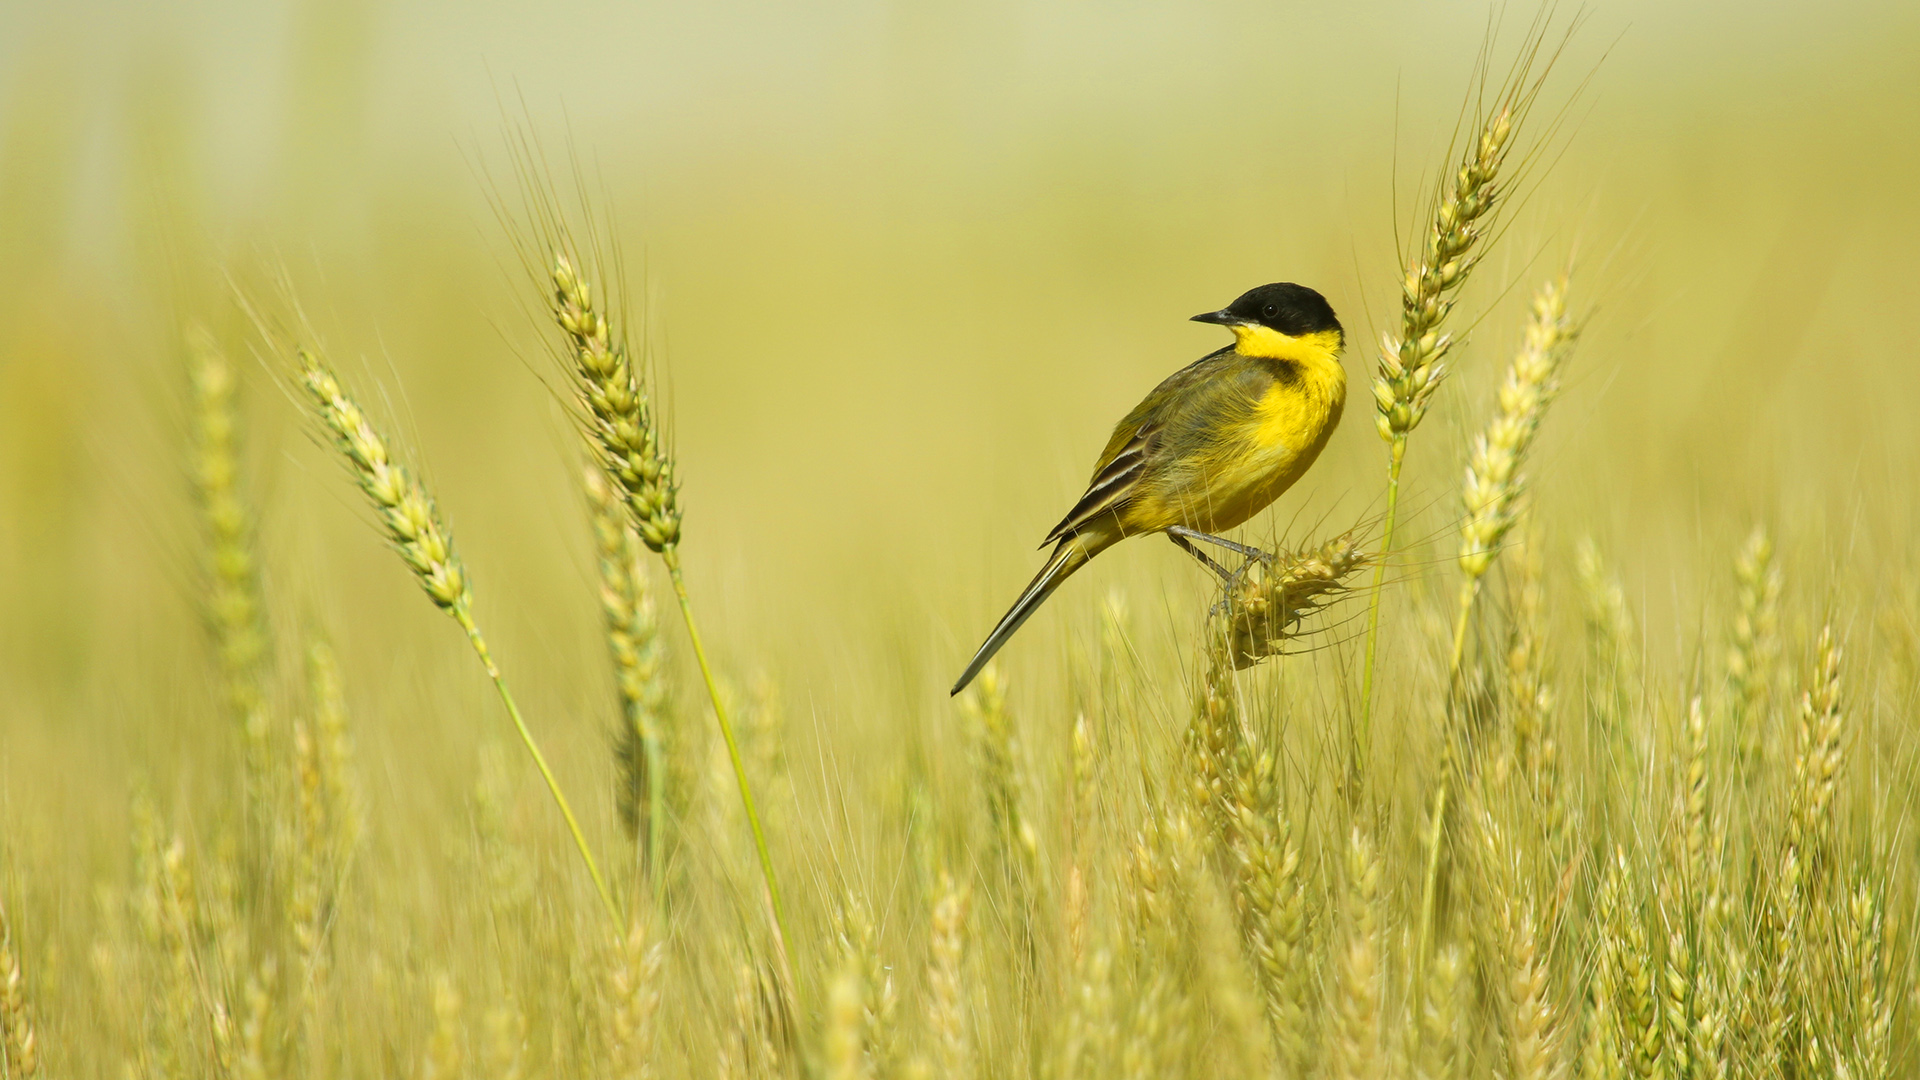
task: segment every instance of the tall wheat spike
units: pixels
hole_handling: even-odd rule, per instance
[[[1361,691],[1361,719],[1352,752],[1357,762],[1369,749],[1380,596],[1386,558],[1392,551],[1399,506],[1400,482],[1409,436],[1424,418],[1432,397],[1447,373],[1446,357],[1456,340],[1445,328],[1456,294],[1479,264],[1510,184],[1501,182],[1514,146],[1514,127],[1525,119],[1546,75],[1532,73],[1543,43],[1537,32],[1523,45],[1520,58],[1492,104],[1476,113],[1457,164],[1449,164],[1431,199],[1431,211],[1422,231],[1423,245],[1406,270],[1401,283],[1401,310],[1398,328],[1384,332],[1373,389],[1377,431],[1388,446],[1388,482],[1381,548],[1382,561],[1376,565],[1369,608]]]

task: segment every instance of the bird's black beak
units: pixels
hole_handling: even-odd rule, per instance
[[[1226,326],[1231,326],[1244,320],[1230,314],[1225,308],[1221,310],[1199,314],[1192,317],[1191,321],[1216,324]]]

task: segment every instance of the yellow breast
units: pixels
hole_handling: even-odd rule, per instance
[[[1298,349],[1256,405],[1237,438],[1230,440],[1214,470],[1206,523],[1196,526],[1210,532],[1236,527],[1264,509],[1305,473],[1323,450],[1342,413],[1346,388],[1345,372],[1338,359],[1336,339],[1312,351]]]
[[[1262,328],[1235,327],[1240,355],[1266,362],[1273,379],[1231,424],[1214,432],[1192,456],[1157,473],[1133,498],[1122,513],[1122,526],[1129,532],[1153,531],[1177,525],[1215,534],[1235,528],[1266,508],[1307,470],[1322,451],[1339,420],[1345,401],[1346,378],[1339,360],[1341,341],[1337,332],[1293,339]]]

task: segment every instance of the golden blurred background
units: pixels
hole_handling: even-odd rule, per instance
[[[0,813],[17,844],[118,859],[126,785],[191,789],[228,775],[197,757],[214,682],[195,618],[197,545],[187,471],[183,324],[208,324],[245,368],[246,443],[277,624],[333,635],[346,661],[376,808],[443,796],[468,770],[419,774],[400,747],[466,761],[495,720],[463,645],[382,546],[336,464],[314,442],[235,301],[288,276],[335,359],[424,464],[476,579],[478,614],[567,777],[586,788],[604,767],[606,688],[574,442],[552,391],[533,291],[493,208],[516,200],[507,132],[535,131],[564,187],[577,166],[650,298],[683,469],[690,571],[724,667],[741,682],[772,672],[800,730],[887,724],[941,704],[951,676],[1038,561],[1031,546],[1072,498],[1113,420],[1164,374],[1222,343],[1218,329],[1184,321],[1270,279],[1315,284],[1347,321],[1354,402],[1323,463],[1253,531],[1299,535],[1378,513],[1383,459],[1364,390],[1412,221],[1487,36],[1516,44],[1526,17],[1469,4],[1029,3],[198,2],[9,4],[0,9]],[[1911,263],[1920,246],[1920,8],[1900,3],[1636,3],[1589,7],[1543,98],[1520,209],[1461,309],[1480,320],[1415,447],[1411,501],[1444,560],[1465,430],[1479,420],[1531,285],[1572,257],[1590,328],[1534,466],[1556,561],[1589,532],[1620,562],[1657,663],[1680,669],[1725,554],[1756,518],[1775,522],[1783,545],[1910,589],[1920,452]],[[1109,591],[1124,590],[1148,637],[1189,632],[1206,584],[1170,546],[1130,544],[1084,574],[1004,655],[1013,676],[1058,655]]]

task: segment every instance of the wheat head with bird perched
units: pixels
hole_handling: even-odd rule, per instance
[[[1231,329],[1236,342],[1196,361],[1164,380],[1116,426],[1084,494],[1041,544],[1055,547],[1044,566],[990,633],[950,691],[957,695],[1064,580],[1101,552],[1129,536],[1160,532],[1226,580],[1233,574],[1195,546],[1195,540],[1212,544],[1253,560],[1266,554],[1216,535],[1248,521],[1294,484],[1316,460],[1343,414],[1347,380],[1340,360],[1345,334],[1331,306],[1317,290],[1288,282],[1256,287],[1222,309],[1192,317]]]

